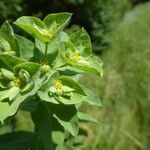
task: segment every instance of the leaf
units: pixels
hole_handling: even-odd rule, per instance
[[[0,101],[4,100],[4,99],[8,98],[8,90],[2,90],[4,91],[0,91]]]
[[[38,50],[44,55],[45,54],[46,46],[45,42],[43,42],[36,38],[35,41],[35,45]]]
[[[15,56],[4,54],[0,54],[0,60],[7,66],[12,70],[13,70],[14,66],[18,65],[18,64],[26,62],[26,61]]]
[[[20,88],[15,86],[9,89],[7,95],[8,93],[9,100],[11,101],[18,95],[20,90],[18,89]]]
[[[75,68],[71,66],[65,66],[63,67],[57,68],[58,72],[59,70],[60,75],[65,76],[69,76],[70,77],[77,82],[78,80],[79,82],[79,80],[84,73],[84,72],[79,69]]]
[[[85,92],[86,91],[87,96],[85,100],[85,101],[91,105],[102,106],[101,101],[93,92],[85,87],[84,88]]]
[[[64,129],[59,123],[57,119],[52,116],[51,115],[52,129],[52,137],[53,143],[58,145],[59,144],[63,144],[65,139],[65,136]]]
[[[3,23],[0,29],[0,32],[1,38],[2,36],[5,40],[6,41],[10,44],[11,48],[11,50],[16,52],[18,56],[19,52],[18,51],[18,45],[14,36],[14,32],[12,28],[9,24],[7,20],[6,22]]]
[[[21,36],[17,35],[15,35],[16,40],[19,46],[19,54],[20,58],[27,59],[25,60],[30,60],[33,56],[34,47],[34,43]]]
[[[6,79],[11,80],[15,79],[14,78],[14,76],[13,72],[10,71],[6,69],[2,68],[1,69],[2,74]]]
[[[19,18],[13,23],[30,34],[39,39],[45,42],[51,41],[50,40],[49,36],[44,34],[43,31],[46,30],[46,26],[45,26],[44,22],[39,19],[35,17],[24,16]]]
[[[54,103],[55,104],[59,104],[59,102],[53,97],[49,97],[48,91],[44,91],[40,90],[39,92],[38,90],[38,96],[39,96],[41,100],[48,102]]]
[[[85,92],[79,84],[75,81],[69,77],[65,76],[60,76],[58,79],[62,81],[62,84],[67,86],[70,87],[75,90],[75,94],[76,93],[86,96],[86,93]]]
[[[14,32],[12,28],[8,22],[9,21],[7,21],[3,23],[0,29],[0,32],[3,38],[9,42],[11,43],[14,39]]]
[[[74,136],[76,136],[78,133],[78,127],[77,125],[78,121],[77,117],[77,113],[76,109],[74,105],[70,105],[68,106],[61,104],[58,105],[58,104],[47,103],[47,108],[52,115],[53,113],[53,115],[58,121],[64,129],[68,131]]]
[[[81,28],[83,29],[81,29],[78,31],[70,35],[70,40],[74,45],[76,48],[76,50],[77,48],[80,52],[81,50],[84,55],[88,55],[92,54],[92,50],[91,41],[89,36],[85,29]]]
[[[77,120],[77,116],[75,116],[69,121],[65,121],[61,119],[59,119],[55,114],[54,116],[58,121],[64,128],[66,130],[70,132],[73,136],[77,136],[78,132]]]
[[[34,77],[35,83],[35,84],[39,90],[38,86],[39,88],[40,86],[40,88],[44,86],[44,85],[50,81],[51,77],[53,77],[53,75],[56,75],[56,71],[50,70],[48,73],[41,77],[41,71],[40,73],[39,71],[40,74],[36,74],[38,75]]]
[[[45,21],[42,21],[39,19],[35,17],[23,16],[18,19],[13,23],[16,25],[27,32],[40,40],[44,42],[50,42],[53,37],[54,37],[56,33],[62,29],[67,23],[69,20],[71,16],[71,14],[67,13],[59,13],[57,14],[51,14],[45,17],[44,20]]]
[[[44,22],[48,29],[49,28],[53,25],[54,21],[55,22],[57,26],[57,30],[59,30],[65,27],[69,21],[71,17],[72,14],[70,13],[62,12],[64,13],[59,13],[51,14],[47,15],[44,19]]]
[[[0,122],[3,123],[3,122],[6,118],[15,114],[19,107],[20,103],[24,101],[28,96],[29,95],[22,95],[24,96],[19,96],[15,99],[16,100],[11,103],[13,104],[11,104],[8,102],[0,102]]]
[[[92,56],[88,58],[87,58],[86,62],[87,60],[87,64],[84,64],[84,62],[82,63],[76,63],[72,65],[82,70],[87,71],[87,72],[96,74],[100,76],[103,76],[103,72],[102,67],[103,63],[102,62],[98,57],[93,55],[94,56]]]
[[[0,48],[1,48],[3,52],[8,52],[12,51],[11,46],[6,40],[1,37],[0,38]]]
[[[70,99],[67,99],[63,97],[59,97],[58,102],[60,103],[64,103],[62,104],[68,105],[77,104],[85,100],[86,98],[87,97],[80,94],[74,92],[71,96]]]
[[[52,134],[52,138],[54,143],[57,144],[63,143],[65,138],[65,134],[63,132],[57,131],[53,131]]]
[[[30,62],[27,62],[19,64],[14,67],[14,71],[17,72],[21,69],[23,69],[27,71],[31,76],[35,75],[38,70],[40,66],[41,65],[36,63]]]
[[[32,82],[27,83],[27,84],[21,91],[21,93],[25,94],[30,92],[34,87],[34,82],[30,81]]]
[[[79,121],[84,122],[92,123],[97,124],[98,124],[97,120],[96,120],[90,116],[84,113],[80,112],[77,113]]]

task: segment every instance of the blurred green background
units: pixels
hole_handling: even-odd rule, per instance
[[[104,62],[104,77],[100,79],[99,77],[86,75],[80,82],[85,84],[97,94],[101,98],[103,105],[101,108],[92,107],[92,108],[85,105],[82,109],[93,116],[99,121],[100,125],[96,126],[85,126],[88,131],[88,135],[84,142],[82,149],[85,150],[150,150],[150,2],[147,0],[0,0],[0,24],[2,24],[6,19],[12,22],[21,15],[33,15],[42,18],[49,13],[66,11],[74,13],[73,14],[72,20],[69,25],[67,31],[71,32],[76,30],[82,26],[87,30],[91,37],[93,48],[93,52],[100,57]],[[28,114],[19,112],[15,120],[11,120],[11,123],[0,128],[0,133],[11,130],[27,129],[30,130],[32,125],[30,120],[26,119],[18,119],[21,118],[28,118]],[[22,31],[15,31],[20,33]]]

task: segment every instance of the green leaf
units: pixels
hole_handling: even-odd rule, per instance
[[[8,52],[8,53],[12,51],[10,43],[7,42],[4,38],[0,37],[0,48],[2,52]]]
[[[63,132],[57,131],[53,131],[52,134],[52,138],[54,143],[57,144],[63,143],[65,138],[65,134]]]
[[[68,105],[77,104],[85,100],[86,98],[87,97],[80,94],[74,92],[71,96],[69,100],[63,97],[59,97],[58,100],[59,103],[62,103]]]
[[[79,80],[84,73],[84,71],[82,71],[79,69],[75,68],[71,66],[65,66],[63,67],[57,68],[58,72],[59,70],[60,75],[67,76],[68,76],[75,80],[76,82],[79,81]]]
[[[54,144],[63,144],[65,139],[65,136],[64,129],[59,123],[57,119],[52,116],[51,118],[52,126],[52,139]]]
[[[92,123],[97,124],[98,124],[97,120],[96,120],[90,116],[84,113],[80,112],[77,113],[79,121],[84,122]]]
[[[9,50],[14,51],[15,51],[17,55],[19,54],[18,49],[18,45],[14,36],[14,32],[12,28],[9,24],[7,20],[5,23],[3,23],[0,29],[0,33],[1,37],[5,39],[5,41],[7,41],[10,45],[11,49]]]
[[[54,34],[53,36],[59,31],[65,27],[68,23],[70,19],[72,14],[71,13],[67,13],[65,12],[63,13],[59,13],[51,14],[47,15],[44,19],[44,22],[47,28],[52,30]]]
[[[84,88],[85,92],[86,91],[87,96],[85,100],[85,101],[91,105],[102,106],[101,101],[93,92],[85,87]]]
[[[25,60],[30,60],[33,56],[34,47],[34,43],[21,36],[17,35],[15,35],[15,37],[19,46],[19,54],[20,58],[27,59]]]
[[[48,91],[44,91],[40,90],[39,92],[38,90],[38,94],[41,100],[48,102],[54,103],[55,104],[59,104],[59,102],[53,97],[49,97]]]
[[[17,111],[21,102],[22,102],[29,96],[27,95],[23,95],[21,96],[16,96],[18,97],[14,99],[16,100],[11,103],[11,104],[8,102],[0,102],[0,121],[2,124],[4,120],[8,117],[14,115]]]
[[[18,64],[26,62],[26,61],[15,56],[4,54],[0,54],[0,60],[7,66],[12,70],[13,70],[14,66],[18,65]]]
[[[7,95],[8,93],[9,99],[11,101],[18,95],[20,90],[18,89],[20,88],[15,86],[9,89]]]
[[[88,64],[84,64],[84,62],[82,63],[83,62],[80,63],[76,63],[72,65],[82,70],[87,71],[87,72],[96,74],[100,76],[103,76],[103,72],[102,67],[103,63],[102,62],[98,57],[93,55],[93,56],[88,57],[90,58],[85,59],[87,63]]]
[[[35,45],[38,50],[44,55],[45,54],[46,46],[45,42],[43,42],[40,40],[36,38],[35,41]]]
[[[27,32],[40,40],[44,42],[50,42],[53,37],[54,37],[56,33],[62,29],[67,23],[69,20],[71,16],[71,14],[67,13],[59,13],[57,14],[51,14],[45,17],[44,20],[45,21],[42,21],[39,19],[35,17],[23,16],[18,19],[13,23],[16,25]]]
[[[27,62],[19,64],[14,67],[14,71],[17,72],[21,69],[24,69],[25,70],[32,76],[36,73],[40,66],[41,65],[36,63],[30,62]]]
[[[88,55],[92,54],[92,50],[91,41],[89,36],[85,29],[81,28],[83,29],[81,29],[78,31],[70,35],[70,40],[74,45],[76,48],[76,50],[77,48],[80,52],[81,50],[84,55]]]
[[[4,91],[0,91],[0,101],[4,100],[4,99],[8,98],[8,90],[2,90]]]
[[[69,105],[67,106],[62,104],[56,105],[58,104],[47,103],[47,108],[52,115],[53,113],[53,115],[58,121],[63,128],[68,131],[74,136],[76,136],[78,133],[78,125],[77,127],[78,120],[77,115],[77,111],[74,105]]]
[[[30,92],[34,87],[34,82],[30,81],[32,82],[27,83],[27,84],[21,91],[21,93],[25,94]]]
[[[2,68],[1,70],[2,74],[5,78],[9,80],[13,80],[14,79],[14,75],[13,72],[10,71],[6,69]]]
[[[70,121],[66,121],[62,119],[59,119],[55,114],[54,116],[58,121],[64,128],[66,130],[70,132],[73,136],[77,136],[78,134],[77,118],[77,116],[74,116],[73,119],[72,117]]]
[[[75,81],[69,77],[65,76],[61,76],[57,79],[61,80],[63,85],[70,87],[75,90],[75,94],[76,93],[86,96],[86,93],[85,92],[79,84]]]
[[[35,17],[24,16],[19,18],[13,23],[30,34],[39,39],[45,42],[48,42],[50,39],[50,37],[43,32],[46,30],[46,26],[45,26],[44,22],[43,22],[39,19]]]

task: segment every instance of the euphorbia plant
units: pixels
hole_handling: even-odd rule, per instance
[[[30,34],[35,40],[32,42],[21,36],[14,34],[12,27],[6,22],[0,27],[0,120],[1,124],[10,118],[14,117],[18,110],[25,110],[30,112],[33,121],[35,125],[35,132],[30,133],[28,132],[15,132],[1,136],[8,136],[15,140],[18,145],[12,143],[12,150],[13,150],[13,145],[15,150],[19,149],[47,150],[54,149],[66,149],[73,146],[73,143],[82,139],[79,133],[78,121],[92,122],[96,122],[95,120],[78,110],[79,107],[84,101],[92,105],[101,105],[100,100],[89,90],[79,84],[79,80],[86,72],[102,76],[102,61],[97,57],[92,54],[92,48],[90,39],[87,32],[83,29],[80,30],[70,35],[63,31],[65,27],[68,23],[71,17],[71,13],[57,13],[55,14],[51,14],[45,17],[43,21],[35,17],[24,16],[16,20],[14,24]],[[0,149],[3,148],[7,149],[8,144],[4,142],[0,145]],[[23,137],[28,140],[24,142]],[[69,147],[67,143],[71,143]]]

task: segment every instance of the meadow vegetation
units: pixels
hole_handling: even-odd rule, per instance
[[[92,134],[91,139],[88,143],[86,148],[94,150],[148,150],[150,146],[150,103],[150,83],[149,85],[150,77],[150,31],[149,27],[150,23],[150,3],[148,3],[137,7],[133,10],[126,14],[123,20],[109,36],[111,44],[106,53],[103,54],[104,68],[104,79],[99,79],[94,76],[90,78],[88,76],[88,84],[86,78],[84,83],[99,95],[103,102],[103,107],[100,109],[96,109],[86,108],[87,112],[94,115],[100,122],[100,126],[95,128],[95,132]]]

